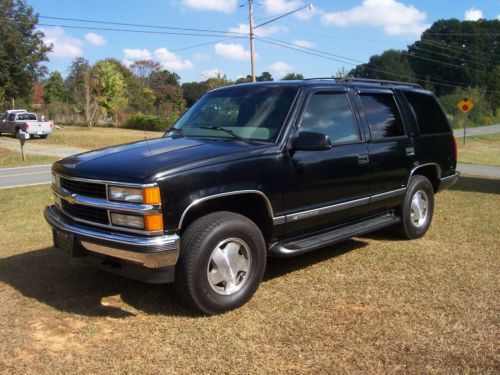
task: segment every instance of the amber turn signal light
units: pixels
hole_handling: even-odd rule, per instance
[[[158,231],[163,230],[163,221],[162,214],[156,214],[154,215],[150,215],[144,216],[144,228],[148,231]]]
[[[148,187],[143,189],[143,203],[146,204],[159,204],[161,203],[160,192],[159,187]]]

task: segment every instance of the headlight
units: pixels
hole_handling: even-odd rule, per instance
[[[122,201],[134,203],[142,203],[143,199],[142,190],[141,188],[132,188],[116,186],[109,186],[109,199],[116,201]]]
[[[109,199],[115,201],[121,201],[133,203],[155,204],[159,204],[161,203],[159,187],[136,188],[117,186],[109,186]]]
[[[53,173],[51,173],[51,181],[53,185],[57,188],[59,188],[59,180],[58,176],[57,176]]]
[[[144,221],[143,216],[128,215],[124,214],[115,213],[111,213],[111,220],[113,225],[128,227],[140,229],[144,229]]]

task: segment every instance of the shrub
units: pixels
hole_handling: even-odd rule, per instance
[[[173,124],[177,118],[167,117],[169,118],[162,118],[152,115],[140,114],[136,114],[131,116],[127,119],[123,125],[123,127],[131,129],[153,131],[165,131],[169,129]]]

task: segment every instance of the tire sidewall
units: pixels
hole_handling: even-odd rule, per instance
[[[434,206],[434,193],[433,186],[427,178],[423,176],[413,176],[410,181],[409,187],[405,196],[402,212],[402,218],[405,232],[409,238],[419,238],[425,235],[431,224],[433,216]],[[412,198],[418,190],[422,190],[427,194],[428,200],[428,209],[425,224],[419,227],[414,226],[411,220],[411,206]]]
[[[255,224],[247,219],[234,215],[234,219],[225,221],[214,227],[207,233],[201,241],[197,242],[197,249],[191,253],[193,265],[192,269],[198,271],[191,275],[193,291],[202,306],[206,307],[208,311],[218,313],[239,307],[247,302],[255,292],[262,279],[265,268],[266,258],[265,245],[261,233]],[[237,238],[243,241],[248,245],[251,255],[251,265],[250,272],[244,286],[232,295],[222,295],[213,290],[209,283],[207,272],[208,265],[213,251],[220,242],[229,238]]]

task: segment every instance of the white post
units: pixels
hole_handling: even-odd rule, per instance
[[[249,0],[249,30],[250,42],[251,62],[251,66],[252,82],[256,82],[255,68],[254,55],[254,34],[253,27],[254,29],[253,22],[253,0]]]

